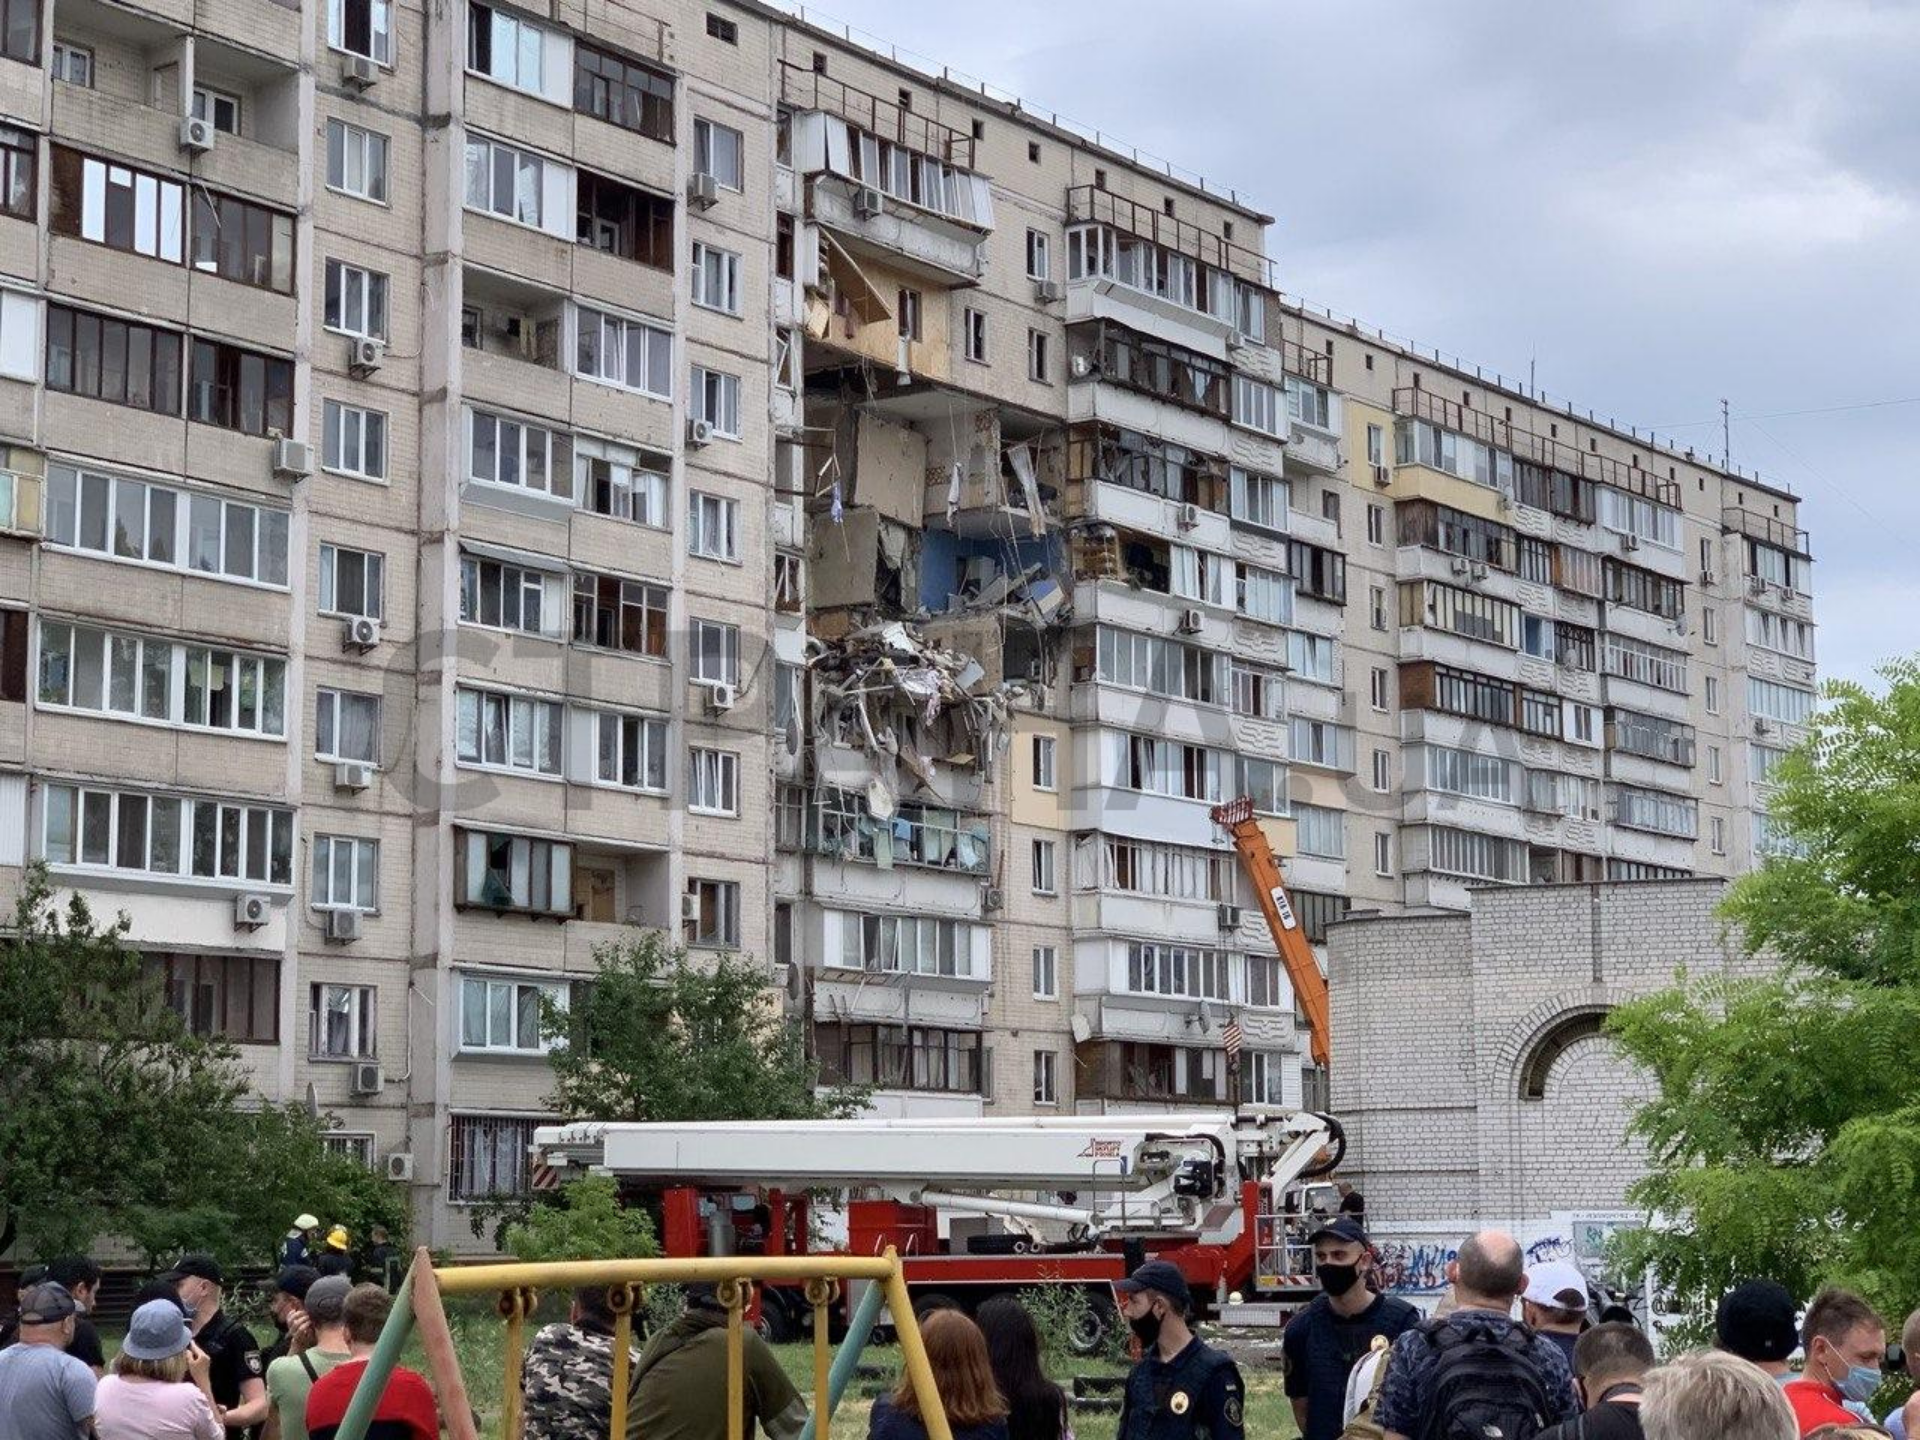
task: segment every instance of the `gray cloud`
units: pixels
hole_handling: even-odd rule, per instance
[[[1822,671],[1864,680],[1879,659],[1919,650],[1920,403],[1798,417],[1779,413],[1920,396],[1920,6],[1909,1],[1609,0],[1583,6],[1506,1],[1154,4],[833,0],[837,17],[1202,173],[1278,217],[1270,245],[1287,291],[1514,376],[1537,358],[1542,386],[1628,424],[1668,426],[1681,442],[1718,451],[1718,397],[1734,402],[1734,460],[1800,492],[1814,543]]]

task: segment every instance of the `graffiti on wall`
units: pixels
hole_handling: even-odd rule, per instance
[[[1592,1283],[1606,1280],[1606,1247],[1613,1231],[1638,1221],[1616,1216],[1558,1216],[1520,1231],[1527,1266],[1554,1260],[1569,1260],[1579,1266]],[[1383,1288],[1391,1292],[1417,1294],[1442,1292],[1448,1284],[1446,1268],[1457,1257],[1458,1239],[1401,1238],[1376,1235],[1374,1241]]]

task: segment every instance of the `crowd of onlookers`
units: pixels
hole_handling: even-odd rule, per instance
[[[1827,1288],[1802,1309],[1782,1286],[1758,1279],[1731,1288],[1717,1310],[1715,1348],[1658,1363],[1649,1336],[1624,1313],[1597,1312],[1580,1268],[1557,1260],[1529,1266],[1513,1237],[1488,1231],[1463,1242],[1448,1269],[1449,1289],[1431,1315],[1382,1290],[1361,1215],[1330,1216],[1311,1237],[1319,1292],[1284,1330],[1285,1390],[1303,1440],[1828,1440],[1920,1436],[1920,1395],[1876,1418],[1867,1408],[1890,1374],[1920,1360],[1920,1311],[1890,1348],[1884,1321],[1856,1294]],[[266,1351],[226,1309],[227,1277],[213,1256],[191,1253],[141,1291],[111,1365],[91,1318],[102,1272],[83,1256],[55,1261],[21,1285],[15,1320],[0,1333],[0,1440],[333,1440],[392,1307],[387,1287],[307,1266],[304,1255],[277,1271],[268,1305],[279,1337]],[[1244,1440],[1247,1393],[1235,1359],[1193,1331],[1193,1298],[1178,1266],[1155,1258],[1112,1287],[1139,1356],[1122,1389],[1119,1440]],[[953,1440],[1072,1440],[1072,1406],[1046,1370],[1039,1330],[1020,1300],[1002,1294],[968,1314],[949,1304],[919,1316],[918,1330]],[[728,1309],[712,1286],[691,1286],[682,1315],[631,1341],[627,1435],[638,1440],[751,1440],[727,1435]],[[575,1292],[566,1320],[538,1329],[524,1356],[519,1403],[523,1440],[619,1440],[610,1436],[616,1317],[604,1286]],[[742,1372],[744,1418],[773,1440],[799,1440],[809,1408],[767,1344],[746,1328]],[[368,1440],[438,1440],[442,1418],[425,1377],[398,1366],[372,1408]],[[868,1440],[929,1440],[921,1395],[906,1377],[871,1406]]]

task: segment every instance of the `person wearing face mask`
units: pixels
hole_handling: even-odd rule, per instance
[[[1190,1329],[1191,1294],[1184,1278],[1173,1262],[1151,1259],[1113,1286],[1120,1311],[1141,1346],[1141,1358],[1127,1378],[1116,1440],[1244,1440],[1244,1387],[1238,1368],[1228,1355],[1205,1344]]]
[[[260,1349],[254,1334],[223,1311],[224,1273],[214,1256],[203,1253],[184,1254],[170,1273],[182,1305],[187,1309],[195,1342],[210,1358],[210,1386],[213,1399],[230,1438],[267,1419],[269,1404]]]
[[[1805,1358],[1801,1378],[1786,1384],[1782,1391],[1793,1410],[1802,1438],[1825,1425],[1853,1425],[1861,1416],[1848,1405],[1863,1406],[1881,1388],[1886,1336],[1884,1323],[1862,1297],[1839,1288],[1822,1289],[1809,1306],[1801,1326]]]
[[[1572,1352],[1575,1387],[1584,1408],[1580,1415],[1542,1432],[1536,1440],[1641,1440],[1643,1433],[1640,1417],[1642,1383],[1657,1361],[1650,1341],[1635,1324],[1611,1321],[1594,1327],[1579,1336]]]
[[[1289,1322],[1283,1334],[1286,1391],[1303,1440],[1336,1440],[1345,1422],[1345,1401],[1350,1373],[1379,1337],[1389,1342],[1420,1322],[1420,1310],[1406,1301],[1376,1292],[1371,1284],[1374,1255],[1359,1219],[1343,1215],[1324,1224],[1309,1237],[1321,1292]]]

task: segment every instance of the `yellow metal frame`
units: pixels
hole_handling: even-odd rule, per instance
[[[880,1256],[843,1255],[633,1259],[435,1267],[427,1250],[418,1250],[339,1430],[336,1440],[364,1440],[367,1425],[409,1335],[418,1329],[440,1403],[445,1431],[454,1440],[479,1440],[442,1302],[445,1294],[494,1294],[504,1323],[502,1440],[521,1440],[521,1388],[527,1321],[537,1312],[541,1292],[605,1285],[615,1318],[609,1440],[627,1440],[633,1316],[650,1284],[712,1283],[727,1312],[727,1398],[730,1434],[743,1435],[745,1316],[753,1282],[799,1281],[813,1317],[814,1435],[826,1437],[844,1371],[851,1373],[851,1355],[829,1364],[828,1311],[846,1281],[871,1281],[889,1309],[904,1368],[930,1440],[953,1440],[897,1255],[891,1246]],[[862,1322],[851,1327],[843,1349],[862,1347],[877,1304],[862,1304]]]

